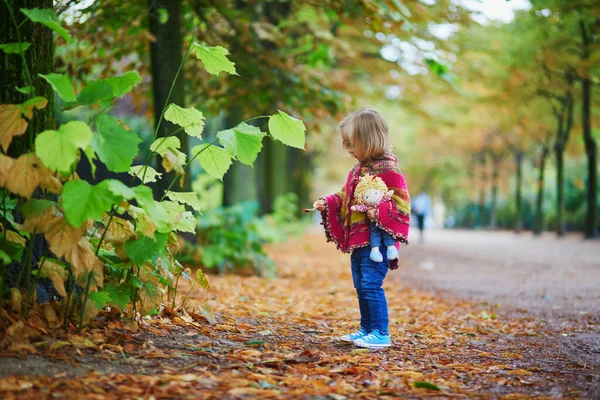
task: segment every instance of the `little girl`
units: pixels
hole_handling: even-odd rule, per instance
[[[359,161],[349,173],[345,186],[340,192],[321,198],[314,203],[314,207],[321,212],[327,240],[335,242],[338,249],[345,253],[351,253],[351,267],[354,286],[357,292],[361,317],[359,331],[342,336],[340,340],[353,342],[360,347],[375,348],[383,348],[391,345],[388,329],[389,322],[386,297],[382,285],[388,269],[398,269],[398,259],[389,260],[385,251],[383,255],[383,260],[379,262],[370,259],[370,220],[387,233],[396,241],[396,247],[401,242],[408,244],[407,240],[410,221],[410,196],[396,157],[392,155],[388,127],[382,116],[375,109],[364,109],[355,112],[343,120],[339,125],[344,147]],[[383,202],[366,213],[351,211],[354,201],[354,193],[360,177],[366,174],[382,178],[388,189],[393,190],[392,201]]]

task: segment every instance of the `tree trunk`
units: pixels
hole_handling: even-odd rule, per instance
[[[42,110],[34,110],[33,118],[29,122],[29,127],[26,134],[14,138],[7,154],[15,157],[33,150],[31,146],[36,135],[44,130],[55,127],[54,96],[53,88],[44,80],[37,78],[38,74],[48,74],[54,71],[54,47],[53,32],[44,25],[29,21],[23,24],[17,36],[17,31],[6,5],[3,0],[0,4],[0,43],[19,42],[19,34],[21,42],[28,42],[32,44],[24,54],[27,70],[19,54],[6,54],[0,50],[0,104],[19,104],[31,97],[18,92],[14,88],[29,86],[28,71],[34,83],[34,96],[41,96],[48,99],[48,105]],[[9,5],[18,25],[26,18],[19,8],[53,8],[53,0],[8,0]]]
[[[591,104],[592,100],[592,81],[587,73],[582,80],[582,127],[588,163],[587,180],[587,211],[584,229],[584,234],[586,238],[594,238],[597,234],[597,159],[597,146],[592,134],[591,120],[592,116]],[[587,29],[583,21],[580,21],[580,26],[582,37],[583,46],[582,59],[585,61],[589,59],[589,40]]]
[[[163,110],[168,101],[184,107],[183,73],[180,73],[169,99],[169,92],[182,60],[181,8],[181,0],[149,0],[150,31],[156,39],[150,47],[155,123],[157,127]],[[163,119],[158,132],[158,137],[170,136],[178,127]],[[157,184],[157,195],[162,195],[174,177],[173,173],[163,174],[163,179]],[[189,146],[188,137],[185,132],[181,131],[176,135],[181,143],[181,151],[189,156]],[[191,177],[189,173],[185,175],[183,186],[177,181],[173,188],[185,191],[191,191]],[[158,10],[162,8],[168,11],[168,19],[164,24],[160,24]],[[165,172],[159,160],[158,165],[159,172]]]
[[[539,236],[543,231],[543,210],[544,180],[545,170],[548,154],[549,156],[549,150],[546,146],[542,151],[540,162],[539,171],[537,190],[536,209],[536,214],[534,230],[534,235]]]
[[[556,217],[556,234],[560,237],[564,235],[566,231],[565,226],[563,215],[564,207],[564,148],[559,146],[555,150],[556,161],[557,175],[556,182],[557,186],[556,188],[557,192]]]
[[[223,178],[224,185],[223,196],[223,206],[230,206],[239,202],[250,200],[258,200],[257,193],[257,181],[256,172],[254,168],[235,161]],[[232,128],[241,122],[243,115],[240,108],[235,108],[225,117],[225,129]]]
[[[487,179],[485,167],[486,167],[485,162],[485,157],[482,153],[480,156],[480,165],[481,173],[479,198],[478,211],[479,209],[478,216],[478,226],[482,227],[485,226],[486,220],[485,216],[486,212],[485,207],[485,195],[486,183]]]
[[[517,150],[515,154],[516,174],[515,201],[516,208],[516,212],[515,233],[520,233],[523,229],[522,206],[522,173],[523,155],[524,157],[523,151]]]
[[[493,164],[494,168],[492,175],[492,185],[491,202],[490,219],[489,228],[493,230],[497,229],[497,203],[498,189],[499,167],[499,161],[495,161]]]

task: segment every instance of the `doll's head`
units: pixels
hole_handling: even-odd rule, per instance
[[[378,205],[386,196],[391,197],[393,190],[388,191],[388,188],[381,178],[370,175],[366,175],[361,177],[355,191],[355,200],[357,204]]]

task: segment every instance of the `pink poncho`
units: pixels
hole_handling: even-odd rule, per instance
[[[355,204],[354,199],[354,193],[360,177],[368,174],[380,177],[385,183],[389,190],[395,190],[391,200],[377,205],[375,222],[379,228],[384,230],[388,233],[398,242],[408,243],[408,236],[410,221],[410,197],[404,177],[400,171],[397,158],[393,155],[387,154],[380,159],[357,163],[349,173],[346,184],[340,192],[322,198],[327,204],[326,210],[321,213],[328,241],[333,241],[342,252],[348,253],[357,248],[368,246],[370,241],[369,228],[369,221],[365,213],[352,211],[350,207]],[[397,265],[397,259],[390,262],[390,268],[395,269]]]

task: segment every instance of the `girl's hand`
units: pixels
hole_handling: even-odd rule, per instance
[[[367,210],[367,215],[370,221],[375,221],[376,217],[376,210],[373,208],[371,208]]]
[[[324,200],[318,200],[313,203],[313,207],[318,211],[325,211],[326,209],[326,204]]]

